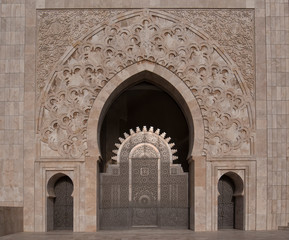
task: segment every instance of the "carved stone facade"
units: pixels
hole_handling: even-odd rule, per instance
[[[187,177],[188,189],[182,210],[174,215],[184,217],[188,228],[197,231],[218,231],[218,180],[228,177],[234,186],[235,205],[242,206],[242,213],[235,212],[236,227],[245,230],[273,230],[289,222],[288,178],[289,174],[288,99],[289,50],[287,38],[289,30],[289,0],[199,1],[166,1],[166,6],[156,1],[105,1],[1,0],[0,5],[0,196],[0,208],[23,208],[23,219],[19,214],[19,220],[23,221],[24,231],[41,232],[51,230],[53,214],[49,209],[54,198],[55,184],[60,177],[69,177],[73,184],[73,232],[98,231],[105,220],[106,203],[101,200],[105,191],[99,194],[106,177],[117,177],[121,168],[127,171],[121,181],[130,175],[129,171],[117,164],[109,165],[108,172],[101,172],[99,165],[102,161],[101,132],[105,116],[113,102],[124,92],[146,81],[172,98],[180,109],[188,126],[188,131],[185,135],[188,146],[186,173],[182,173],[175,161],[166,168]],[[144,142],[138,148],[130,149],[132,161],[142,177],[148,176],[159,161],[161,151],[152,143]],[[146,202],[160,197],[149,193],[157,191],[155,185],[151,185],[154,189],[136,193],[134,198]],[[130,157],[119,149],[115,151],[125,166]],[[133,139],[135,132],[126,135],[118,147],[124,146],[127,139]],[[149,223],[160,219],[151,208],[152,218]],[[111,194],[110,203],[118,203],[117,195]],[[121,192],[118,186],[111,186],[110,192]],[[136,218],[135,225],[149,225]],[[135,212],[139,217],[143,211],[139,209]],[[158,132],[151,133],[164,140]],[[179,187],[170,186],[172,193]],[[139,130],[143,134],[150,133],[146,130]],[[129,227],[134,225],[129,223],[124,226]],[[137,126],[128,126],[133,129]]]
[[[40,11],[38,16],[40,24],[38,32],[41,37],[38,41],[39,50],[38,75],[38,88],[41,93],[40,100],[40,111],[39,130],[41,134],[41,140],[62,157],[80,158],[86,154],[87,147],[86,140],[87,122],[90,110],[98,94],[110,79],[126,67],[146,61],[150,61],[164,67],[178,76],[186,84],[197,100],[203,115],[205,130],[205,137],[204,154],[216,157],[226,155],[250,155],[253,151],[251,144],[253,133],[252,105],[253,101],[252,92],[254,73],[253,69],[245,68],[248,72],[246,82],[243,78],[240,69],[217,43],[200,30],[196,29],[187,23],[187,18],[178,18],[162,11],[152,10],[138,10],[123,14],[111,19],[109,24],[104,22],[91,29],[90,32],[78,38],[76,42],[57,63],[55,67],[47,77],[48,80],[44,83],[42,70],[50,64],[51,58],[45,58],[45,54],[49,54],[42,47],[51,45],[50,38],[54,36],[51,32],[69,28],[59,11],[48,14]],[[251,61],[254,47],[252,31],[239,31],[240,39],[248,39],[247,45],[240,40],[240,49],[231,54],[237,59],[242,59],[239,64],[242,68],[242,62],[246,62],[247,58]],[[246,9],[245,13],[232,15],[230,19],[235,16],[234,22],[238,21],[240,15],[242,15],[245,23],[252,29],[252,13]],[[82,19],[83,15],[87,17],[87,22],[97,22],[89,10],[80,13],[76,17],[73,12],[74,19]],[[235,39],[227,39],[232,45]],[[54,22],[57,22],[57,27],[53,26]],[[51,21],[45,21],[49,16]],[[71,38],[75,38],[71,31]],[[55,44],[53,48],[61,45]],[[250,52],[250,57],[245,53]]]
[[[99,129],[102,120],[89,127],[89,122],[102,118],[98,111],[105,112],[101,104],[107,98],[120,83],[114,83],[119,78],[125,80],[143,71],[153,73],[167,80],[171,79],[173,87],[180,86],[181,90],[177,90],[186,100],[190,112],[187,117],[192,119],[191,128],[191,144],[189,152],[195,152],[192,156],[196,168],[190,170],[193,177],[197,174],[199,161],[212,159],[249,158],[254,154],[254,80],[255,76],[253,64],[254,37],[253,10],[236,10],[232,12],[228,10],[193,10],[156,10],[144,9],[127,11],[115,10],[71,10],[67,16],[67,11],[58,10],[50,11],[38,11],[38,52],[37,83],[39,115],[38,127],[40,144],[39,152],[42,159],[54,157],[61,159],[76,159],[99,158],[99,153],[91,154],[93,145],[100,145],[97,141],[89,147],[88,140],[100,135],[91,128]],[[194,206],[200,199],[200,193],[191,186],[189,193],[191,198],[199,198],[195,203],[190,203],[190,221],[184,220],[193,229],[198,229],[193,219],[199,219],[197,210]],[[103,204],[100,213],[100,227],[109,228],[110,219],[117,219],[111,215],[120,210],[108,209]],[[128,212],[116,214],[127,220],[125,227],[133,226],[133,220],[126,217],[132,215]],[[223,25],[220,21],[220,16],[228,16],[230,24]],[[246,31],[235,29],[240,17]],[[80,36],[75,34],[74,28],[81,28],[84,33]],[[211,28],[217,28],[220,34],[208,34]],[[237,31],[238,35],[228,34],[225,42],[223,34]],[[57,61],[53,60],[55,55],[63,54]],[[64,50],[63,40],[70,46]],[[247,167],[249,163],[242,162],[240,166]],[[218,225],[212,222],[212,230]],[[117,191],[114,186],[109,191]],[[206,16],[211,16],[208,22]],[[74,39],[72,45],[69,39]],[[66,20],[73,17],[73,21]],[[200,23],[195,26],[194,21]],[[247,171],[242,178],[246,178]],[[244,63],[249,65],[244,68]]]

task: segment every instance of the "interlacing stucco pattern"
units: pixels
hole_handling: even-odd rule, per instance
[[[160,65],[177,75],[189,88],[197,100],[203,116],[205,129],[204,153],[211,156],[238,155],[249,155],[251,150],[250,143],[252,135],[251,110],[250,105],[253,100],[248,86],[244,80],[238,67],[220,47],[205,34],[194,28],[181,19],[157,10],[136,10],[113,19],[109,22],[98,26],[89,34],[82,38],[59,62],[53,71],[51,79],[47,82],[40,98],[42,103],[39,128],[41,135],[41,140],[62,156],[77,158],[83,156],[87,150],[86,139],[87,123],[89,116],[90,110],[99,93],[110,79],[129,66],[147,61]]]

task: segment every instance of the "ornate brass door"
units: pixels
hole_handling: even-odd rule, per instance
[[[159,130],[153,131],[153,127],[148,130],[144,127],[142,132],[138,127],[136,133],[131,129],[131,135],[126,134],[126,139],[121,139],[121,144],[116,144],[119,150],[115,151],[117,155],[114,159],[117,163],[108,165],[107,172],[101,174],[100,205],[100,229],[122,229],[134,227],[145,227],[188,228],[188,174],[184,173],[180,165],[173,164],[174,154],[176,150],[172,148],[173,144],[169,144],[169,139],[165,139],[165,134],[159,134]]]
[[[54,230],[72,230],[73,228],[73,198],[71,195],[73,191],[73,184],[70,178],[66,176],[62,177],[56,182],[55,187],[55,193],[56,197],[54,203]]]
[[[221,229],[233,229],[235,226],[235,220],[234,222],[235,216],[235,199],[233,195],[234,193],[234,184],[232,180],[228,177],[226,176],[222,176],[219,181],[218,186],[219,194],[220,194],[218,198],[218,228]]]

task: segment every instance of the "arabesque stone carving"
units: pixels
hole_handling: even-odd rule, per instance
[[[40,100],[42,102],[39,129],[41,133],[41,140],[62,156],[77,158],[87,153],[86,139],[87,123],[90,110],[98,94],[110,79],[128,66],[145,61],[149,61],[162,66],[177,75],[187,86],[196,98],[203,116],[205,128],[205,142],[204,153],[211,156],[238,155],[249,155],[251,150],[250,143],[252,135],[251,103],[253,99],[251,95],[250,85],[244,80],[238,67],[220,47],[205,34],[194,28],[181,19],[157,10],[136,10],[119,16],[109,22],[98,26],[81,40],[70,52],[67,56],[63,58],[53,72],[51,79],[47,83]]]
[[[54,66],[64,54],[69,47],[75,45],[82,37],[90,32],[97,25],[108,20],[116,15],[124,12],[126,10],[114,9],[116,10],[99,9],[97,10],[93,9],[79,10],[73,9],[75,10],[39,10],[37,15],[38,33],[38,43],[37,66],[37,82],[36,95],[39,97],[42,90],[46,84],[46,80],[52,71]]]
[[[203,31],[207,34],[221,46],[237,65],[249,89],[251,96],[254,97],[255,89],[255,83],[254,46],[254,11],[251,9],[213,9],[215,10],[207,9],[170,9],[165,11],[171,14],[178,16],[194,26],[197,30]]]

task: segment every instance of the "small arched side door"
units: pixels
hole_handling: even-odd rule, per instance
[[[235,229],[244,230],[244,200],[243,185],[243,181],[239,175],[233,172],[228,172],[222,176],[219,180],[218,185],[219,196],[218,197],[218,229]]]
[[[72,195],[73,191],[73,183],[71,179],[67,176],[63,174],[58,174],[52,177],[48,183],[48,191],[49,195],[47,199],[47,231],[62,230],[73,230],[73,199]]]

